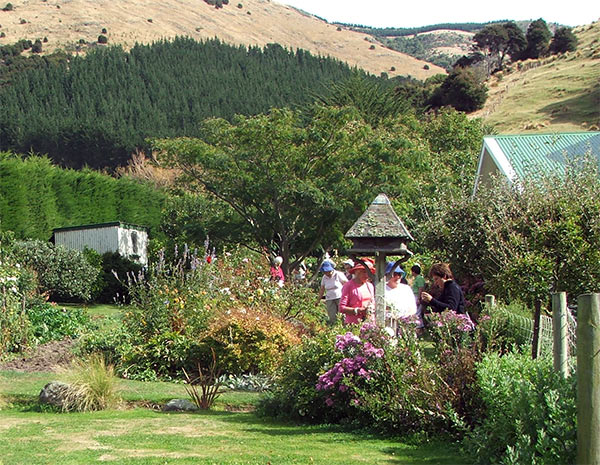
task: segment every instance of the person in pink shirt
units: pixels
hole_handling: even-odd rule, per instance
[[[345,315],[344,324],[356,324],[372,317],[372,313],[374,308],[374,301],[375,292],[373,284],[369,279],[369,275],[366,267],[362,264],[358,262],[348,271],[353,274],[353,278],[343,285],[339,306],[339,312]],[[375,270],[371,259],[362,259],[369,268],[370,272],[374,274]]]

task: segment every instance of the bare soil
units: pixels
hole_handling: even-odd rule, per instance
[[[0,370],[12,370],[24,372],[50,372],[55,371],[59,367],[64,367],[70,364],[73,357],[72,348],[74,341],[70,339],[65,339],[61,341],[53,341],[40,345],[31,351],[13,359],[0,363]]]

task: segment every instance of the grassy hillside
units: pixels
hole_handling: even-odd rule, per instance
[[[484,108],[472,115],[481,118],[500,133],[547,132],[597,130],[600,125],[600,21],[573,30],[579,40],[578,49],[574,52],[537,60],[530,60],[514,64],[506,71],[493,76],[488,84],[489,90],[489,97]]]
[[[0,45],[12,44],[21,39],[48,39],[43,46],[45,51],[61,48],[68,50],[85,50],[91,45],[95,45],[104,28],[109,44],[120,44],[128,48],[137,43],[148,43],[177,36],[187,36],[197,40],[217,37],[230,44],[264,46],[269,43],[278,43],[285,47],[305,49],[314,54],[334,57],[377,75],[385,71],[389,76],[406,75],[422,79],[444,71],[431,63],[425,70],[426,63],[402,53],[385,48],[368,35],[340,26],[329,24],[324,20],[270,0],[247,0],[233,1],[219,9],[200,0],[37,0],[12,0],[13,11],[0,11],[0,36]]]

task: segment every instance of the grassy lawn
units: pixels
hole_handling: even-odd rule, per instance
[[[91,413],[61,413],[41,411],[35,400],[45,383],[58,377],[51,373],[22,373],[2,371],[0,375],[0,392],[9,403],[0,408],[0,464],[85,464],[98,462],[121,464],[344,464],[354,463],[375,464],[452,464],[468,463],[459,454],[457,444],[446,442],[416,442],[351,432],[336,426],[301,426],[261,419],[249,410],[259,397],[253,393],[229,392],[220,397],[214,410],[200,413],[165,413],[148,408],[131,407],[131,403],[152,405],[165,403],[169,399],[186,397],[182,385],[171,383],[146,383],[123,380],[121,384],[123,397],[129,404],[129,408]]]
[[[83,304],[59,303],[58,306],[69,308],[80,308],[84,309],[91,319],[97,323],[100,328],[116,328],[120,325],[120,321],[123,310],[124,307],[111,304]]]

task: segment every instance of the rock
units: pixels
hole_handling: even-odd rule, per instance
[[[45,385],[45,386],[41,391],[39,395],[39,403],[49,404],[57,407],[62,408],[69,385],[62,382],[57,381],[53,381]]]
[[[189,400],[185,399],[172,399],[163,407],[163,411],[194,411],[199,410],[195,404]]]

